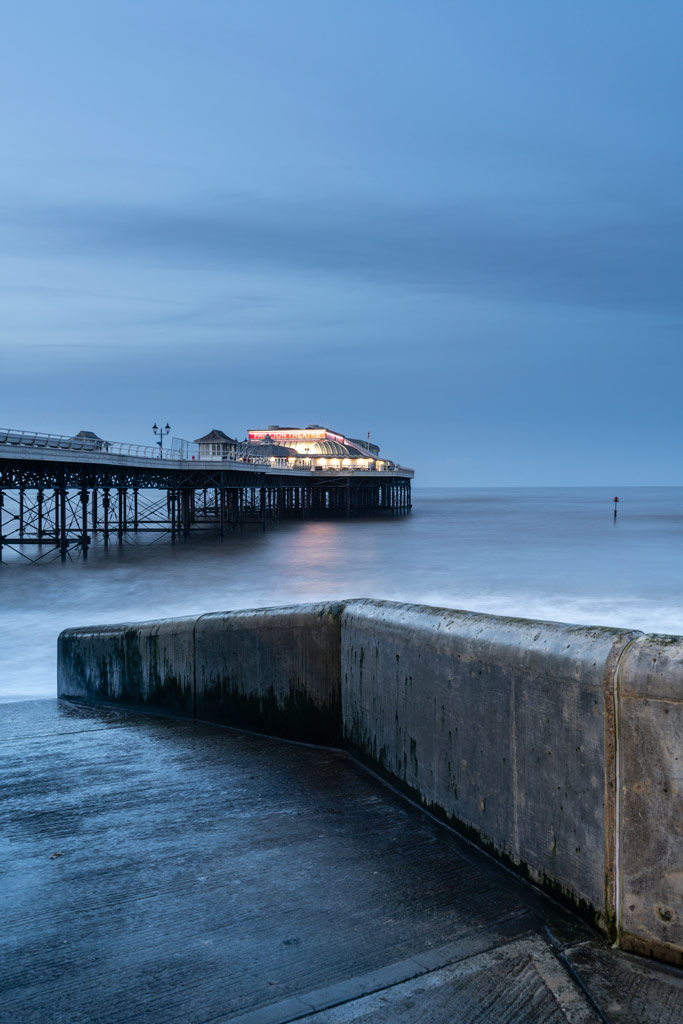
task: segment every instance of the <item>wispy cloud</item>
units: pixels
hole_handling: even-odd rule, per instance
[[[603,202],[541,203],[513,200],[491,204],[481,200],[436,206],[427,203],[407,205],[343,201],[270,200],[242,195],[190,204],[185,209],[147,205],[108,204],[24,206],[0,213],[5,251],[36,252],[87,259],[140,261],[165,267],[266,268],[289,272],[334,274],[380,284],[520,300],[680,314],[683,310],[680,282],[683,269],[683,216],[679,208],[661,209],[654,202],[640,207]]]

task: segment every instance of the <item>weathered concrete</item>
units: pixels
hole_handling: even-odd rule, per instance
[[[0,1021],[15,1024],[215,1024],[226,1021],[281,1024],[301,1019],[389,1024],[596,1024],[598,1010],[614,1024],[679,1024],[683,1002],[683,974],[613,950],[590,929],[388,789],[343,752],[302,746],[192,721],[52,700],[5,705],[0,720],[0,918]]]
[[[246,727],[276,735],[330,745],[340,745],[342,741],[340,643],[341,604],[319,604],[251,611],[209,614],[198,618],[195,629],[196,716],[202,720]]]
[[[342,641],[344,732],[351,747],[398,779],[428,807],[442,814],[546,888],[568,897],[584,910],[596,908],[602,929],[610,929],[615,902],[608,883],[612,870],[607,844],[611,763],[606,755],[605,732],[611,700],[610,668],[634,634],[619,630],[500,618],[466,612],[370,601],[351,602],[344,612]]]
[[[620,935],[622,947],[683,964],[683,638],[671,636],[644,636],[635,640],[625,652],[615,682],[619,700],[618,724],[619,752],[619,812],[617,820],[617,849],[621,905]]]
[[[241,726],[295,739],[333,745],[341,744],[340,630],[341,604],[331,603],[213,614],[135,624],[68,629],[58,639],[58,691],[60,696],[164,711],[217,723]]]
[[[683,854],[680,787],[682,748],[683,638],[645,637],[634,631],[510,619],[451,610],[366,600],[200,616],[194,619],[67,631],[60,637],[59,696],[153,708],[326,745],[345,745],[437,814],[549,892],[560,897],[629,949],[676,963],[683,963]]]
[[[138,693],[132,693],[127,682],[127,666],[125,637],[128,625],[103,625],[66,630],[58,636],[58,695],[91,701],[122,702],[141,702]]]
[[[79,699],[121,703],[130,706],[194,716],[194,640],[195,618],[177,618],[133,625],[128,624],[68,630],[60,635],[58,642],[59,692]]]

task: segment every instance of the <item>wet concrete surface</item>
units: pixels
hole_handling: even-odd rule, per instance
[[[590,928],[523,884],[393,792],[344,754],[190,722],[44,700],[1,706],[0,823],[0,1019],[4,1022],[118,1022],[282,1024],[294,1020],[380,1024],[392,1022],[675,1022],[683,1020],[683,972],[611,950]]]

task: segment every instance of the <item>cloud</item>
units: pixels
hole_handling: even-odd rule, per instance
[[[368,283],[495,298],[506,301],[541,302],[680,315],[683,311],[680,282],[683,259],[682,212],[660,209],[654,202],[640,206],[602,202],[557,204],[516,200],[404,205],[374,202],[275,200],[240,194],[178,208],[117,203],[20,207],[2,214],[5,252],[52,254],[100,261],[130,260],[162,267],[254,269],[312,275],[327,274]]]

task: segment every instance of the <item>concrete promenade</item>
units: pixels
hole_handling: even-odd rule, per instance
[[[1,889],[0,1017],[3,1022],[205,1024],[232,1021],[266,1024],[290,1021],[414,1024],[425,1022],[672,1022],[683,1020],[683,972],[611,949],[596,933],[414,807],[341,752],[298,745],[197,722],[39,700],[1,707]]]

